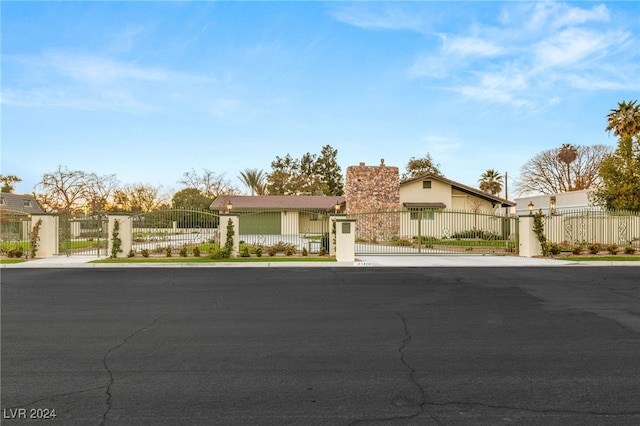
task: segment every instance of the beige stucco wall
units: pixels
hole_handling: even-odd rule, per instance
[[[447,208],[452,208],[451,185],[435,180],[431,180],[433,186],[429,189],[423,189],[423,180],[419,180],[400,186],[400,204],[406,203],[427,202],[441,202],[445,204]]]

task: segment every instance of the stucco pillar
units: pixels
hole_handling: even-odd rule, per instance
[[[538,256],[542,254],[539,242],[534,232],[533,232],[534,216],[521,216],[519,219],[519,256],[524,257],[529,257]]]
[[[59,219],[57,215],[51,214],[33,214],[31,217],[31,229],[30,233],[33,232],[34,227],[36,227],[39,221],[42,221],[39,227],[38,235],[39,239],[36,254],[36,258],[45,258],[55,256],[58,252],[59,244],[58,227]]]
[[[355,227],[356,219],[351,219],[337,218],[335,222],[336,224],[336,260],[340,262],[353,262],[355,259]]]
[[[223,248],[226,242],[227,236],[227,229],[230,220],[233,225],[233,248],[230,257],[237,257],[239,252],[239,217],[235,215],[227,214],[221,214],[220,217],[219,231],[220,239],[220,247]]]
[[[131,217],[127,214],[118,213],[112,214],[111,212],[108,216],[108,234],[109,236],[108,241],[107,256],[111,256],[111,252],[113,241],[113,231],[116,219],[119,223],[119,237],[121,241],[122,252],[117,255],[119,257],[126,257],[131,249],[133,240],[132,235],[132,224]]]

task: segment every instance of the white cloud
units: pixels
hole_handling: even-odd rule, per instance
[[[411,13],[406,8],[392,4],[378,4],[356,3],[345,6],[334,7],[330,12],[333,18],[343,23],[365,29],[404,30],[420,31],[424,28],[424,23],[420,17]]]
[[[476,37],[470,37],[466,36],[458,37],[449,37],[445,35],[443,37],[443,49],[445,53],[447,53],[464,56],[483,56],[487,57],[492,56],[497,56],[505,53],[505,49],[495,43]]]

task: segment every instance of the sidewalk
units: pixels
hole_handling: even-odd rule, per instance
[[[15,264],[1,264],[0,268],[128,268],[169,268],[236,267],[298,267],[302,268],[317,267],[548,267],[571,266],[640,266],[640,262],[616,261],[567,261],[545,258],[532,258],[505,256],[459,255],[442,256],[436,255],[394,255],[376,256],[365,255],[357,257],[357,262],[221,262],[199,263],[178,262],[164,263],[89,263],[106,257],[88,256],[59,256],[43,259],[37,259]]]

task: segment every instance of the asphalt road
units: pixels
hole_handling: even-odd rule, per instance
[[[560,268],[318,268],[6,269],[1,271],[2,424],[125,425],[362,425],[366,424],[473,425],[521,424],[528,425],[640,425],[640,267]],[[43,417],[55,410],[56,418],[34,420],[15,417]]]

